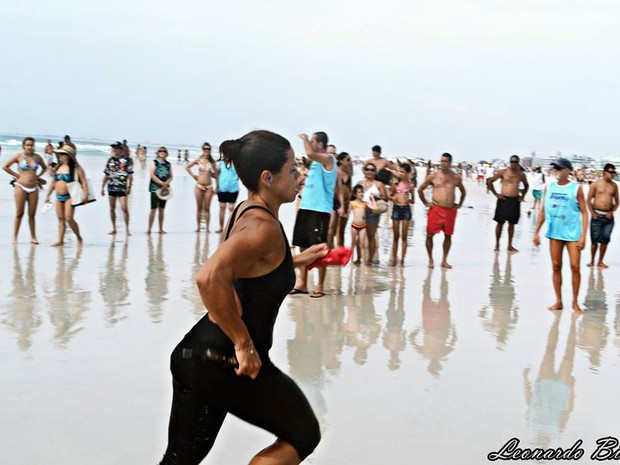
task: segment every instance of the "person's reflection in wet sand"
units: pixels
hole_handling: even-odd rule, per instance
[[[456,328],[451,324],[451,320],[448,297],[448,285],[445,269],[441,269],[440,297],[437,301],[433,300],[430,295],[433,269],[429,269],[427,276],[423,284],[422,319],[422,327],[411,332],[409,336],[410,343],[421,356],[429,361],[427,371],[435,377],[439,377],[443,368],[442,362],[446,361],[448,356],[454,349],[457,339]],[[422,343],[418,342],[421,336]]]
[[[602,269],[592,267],[589,274],[587,291],[584,304],[587,310],[583,315],[579,325],[577,339],[577,346],[588,354],[591,370],[596,373],[600,365],[602,352],[606,345],[609,334],[609,330],[606,323],[608,307],[606,298],[605,287]]]
[[[148,309],[152,323],[157,323],[161,322],[162,312],[162,304],[167,300],[169,279],[166,265],[163,255],[163,235],[157,235],[157,246],[155,247],[151,236],[148,237],[148,256],[147,275],[145,279],[146,291],[148,304]]]
[[[203,317],[206,311],[201,299],[196,282],[196,277],[209,255],[209,235],[196,234],[193,261],[187,286],[183,290],[183,298],[189,302],[193,314],[199,319]],[[201,248],[201,241],[204,241]]]
[[[128,317],[128,315],[119,315],[119,311],[120,307],[129,305],[127,299],[130,293],[129,283],[126,276],[128,252],[128,241],[123,242],[120,259],[117,263],[116,254],[116,241],[111,241],[108,251],[108,254],[104,272],[100,274],[99,291],[106,306],[105,315],[107,323],[111,326]]]
[[[406,338],[406,333],[403,327],[405,317],[404,306],[404,296],[405,282],[404,269],[400,267],[394,270],[396,284],[390,290],[388,306],[386,312],[386,324],[383,333],[383,345],[389,352],[388,367],[391,371],[399,369],[401,364],[400,353],[404,351],[407,343]]]
[[[65,248],[58,247],[58,266],[55,279],[55,292],[48,297],[48,304],[51,321],[56,330],[55,335],[56,346],[67,347],[72,338],[85,328],[79,325],[83,317],[91,298],[91,291],[81,289],[75,283],[74,278],[75,272],[79,265],[83,248],[78,246],[75,257],[67,260]]]
[[[527,417],[530,428],[536,436],[536,445],[545,448],[565,430],[570,415],[573,409],[575,395],[574,390],[575,379],[572,374],[574,363],[576,336],[576,320],[581,315],[577,313],[571,313],[571,323],[564,356],[558,370],[555,370],[555,353],[559,336],[559,325],[562,312],[554,312],[554,320],[548,336],[547,345],[533,389],[529,379],[529,367],[525,369],[523,375],[525,396],[528,407]]]
[[[35,267],[35,255],[36,247],[30,247],[26,263],[26,269],[24,273],[21,263],[17,244],[13,248],[13,263],[12,290],[9,296],[9,300],[8,304],[2,311],[2,323],[17,335],[17,344],[20,350],[27,351],[32,344],[32,337],[36,330],[42,323],[42,318],[38,312],[37,299],[37,289]]]
[[[370,269],[363,267],[352,267],[349,286],[349,293],[352,297],[349,304],[346,319],[344,326],[345,336],[345,345],[354,348],[353,359],[357,364],[362,365],[366,363],[368,354],[368,349],[372,346],[377,343],[381,328],[378,317],[375,311],[373,294],[369,284],[373,280]]]
[[[490,307],[486,306],[480,311],[479,316],[482,320],[482,324],[484,329],[495,336],[498,350],[502,350],[506,347],[506,343],[509,336],[514,330],[518,320],[518,308],[515,304],[515,289],[512,277],[512,265],[511,267],[512,254],[507,254],[504,274],[502,279],[500,270],[499,257],[499,253],[495,253],[491,284],[489,290],[489,297]],[[489,310],[491,310],[491,314],[489,317]]]
[[[616,299],[616,312],[614,321],[614,325],[616,338],[615,343],[617,348],[620,349],[620,295],[618,295]]]
[[[317,299],[309,305],[307,299],[293,298],[288,298],[288,311],[290,319],[295,323],[295,333],[293,338],[287,341],[287,352],[291,375],[302,389],[308,398],[321,424],[325,425],[324,418],[327,411],[327,406],[322,392],[326,382],[326,373],[337,374],[340,370],[341,363],[340,357],[343,347],[343,317],[344,309],[334,310],[338,307],[334,304],[336,297],[332,295],[328,295],[321,299]]]

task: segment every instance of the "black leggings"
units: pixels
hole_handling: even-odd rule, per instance
[[[302,461],[314,450],[320,440],[320,434],[318,422],[305,396],[296,384],[269,361],[265,361],[255,381],[246,376],[237,376],[232,368],[224,368],[209,360],[181,358],[181,350],[178,346],[171,356],[171,369],[173,376],[173,399],[169,427],[168,447],[160,465],[198,465],[211,450],[223,422],[228,412],[245,421],[269,431],[293,446]]]

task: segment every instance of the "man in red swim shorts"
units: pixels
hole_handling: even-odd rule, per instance
[[[447,263],[447,258],[451,245],[451,238],[453,234],[457,210],[461,207],[466,196],[466,192],[461,177],[452,171],[452,154],[445,153],[441,156],[440,169],[430,174],[418,188],[419,198],[428,209],[428,216],[426,246],[429,259],[429,268],[434,268],[434,262],[432,257],[433,241],[434,234],[444,231],[443,255],[441,266],[449,269],[453,267]],[[428,202],[424,194],[424,190],[432,185],[432,201]],[[460,191],[460,198],[458,203],[455,202],[455,192],[458,187]]]

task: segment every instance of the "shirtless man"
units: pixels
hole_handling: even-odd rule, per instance
[[[447,258],[451,245],[451,238],[453,233],[457,209],[461,208],[465,198],[466,192],[461,177],[455,174],[451,169],[452,155],[445,152],[441,157],[440,165],[438,170],[430,174],[418,188],[418,194],[423,204],[429,209],[428,214],[426,246],[429,259],[429,268],[434,268],[434,262],[432,257],[433,241],[433,236],[443,230],[444,234],[443,255],[441,266],[448,269],[453,267],[447,263]],[[432,201],[428,202],[424,195],[424,190],[432,185]],[[455,192],[457,188],[461,191],[459,203],[455,203]]]
[[[596,181],[590,186],[587,198],[587,205],[591,214],[590,228],[591,238],[591,260],[588,266],[593,267],[598,244],[600,243],[600,249],[599,260],[597,266],[600,268],[609,268],[603,261],[614,225],[614,213],[618,207],[619,201],[619,197],[617,184],[613,180],[616,173],[615,165],[608,163],[604,166],[603,177]]]
[[[502,231],[505,222],[508,221],[508,251],[514,253],[519,251],[513,247],[514,226],[518,223],[520,216],[520,205],[524,198],[529,187],[526,176],[519,164],[519,157],[513,154],[510,158],[510,167],[499,171],[487,180],[487,188],[492,194],[496,196],[497,201],[494,219],[497,223],[496,230],[496,239],[495,252],[499,251],[499,244]],[[501,179],[501,190],[500,194],[497,193],[493,184],[497,179]],[[520,182],[523,187],[519,189]]]
[[[381,182],[385,185],[389,187],[392,175],[391,169],[395,169],[394,168],[393,164],[388,160],[382,156],[382,148],[378,145],[372,146],[372,157],[367,160],[364,164],[371,163],[376,167],[377,173],[375,177],[376,180]]]

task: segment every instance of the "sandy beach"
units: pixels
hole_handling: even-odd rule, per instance
[[[284,301],[276,328],[271,358],[301,385],[319,417],[324,438],[306,463],[336,465],[480,464],[512,438],[519,438],[521,447],[569,448],[580,439],[586,455],[577,463],[589,463],[598,438],[619,436],[617,390],[620,383],[620,246],[616,229],[607,256],[608,270],[588,269],[589,243],[582,257],[582,283],[580,299],[587,311],[577,318],[569,308],[557,313],[546,310],[554,301],[547,239],[538,250],[531,243],[536,215],[522,215],[514,241],[518,254],[508,255],[504,236],[500,253],[493,252],[495,198],[474,182],[466,182],[467,200],[457,219],[450,260],[453,270],[428,269],[424,245],[426,221],[424,207],[416,202],[405,267],[387,267],[392,229],[379,229],[380,266],[329,268],[324,299],[290,296]],[[172,158],[174,196],[166,207],[165,235],[145,235],[149,210],[147,171],[137,166],[130,206],[132,236],[128,239],[119,213],[119,234],[111,237],[107,196],[77,210],[76,217],[85,240],[81,250],[70,232],[64,248],[49,247],[57,238],[57,222],[53,210],[37,217],[39,246],[30,246],[26,218],[23,222],[18,245],[11,245],[14,204],[8,175],[0,183],[0,261],[6,264],[0,277],[0,409],[2,462],[15,465],[80,464],[156,464],[165,450],[172,388],[168,366],[171,349],[204,313],[193,278],[220,241],[218,234],[195,233],[193,181]],[[206,464],[245,463],[274,437],[229,416]],[[97,193],[100,189],[104,157],[81,159]],[[290,239],[295,215],[293,204],[281,209],[281,218]],[[570,303],[570,272],[564,263],[564,304]],[[212,201],[211,231],[217,228],[217,201]],[[439,262],[442,236],[435,237],[435,260]],[[524,213],[532,201],[529,194]]]

